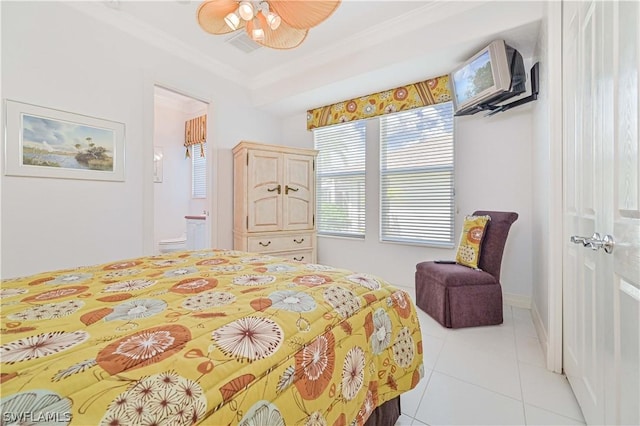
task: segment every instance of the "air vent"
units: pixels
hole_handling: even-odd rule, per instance
[[[105,0],[107,1],[103,1],[103,4],[110,8],[118,10],[120,9],[120,1],[118,0]]]
[[[249,37],[245,31],[242,31],[226,40],[230,44],[240,50],[246,53],[249,53],[258,49],[262,47],[262,46],[255,42]]]

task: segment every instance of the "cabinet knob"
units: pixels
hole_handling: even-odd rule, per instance
[[[268,241],[266,244],[261,241],[260,240],[259,245],[260,245],[264,247],[266,247],[270,245],[271,243],[271,241]]]
[[[300,261],[304,260],[304,256],[300,256],[300,258],[294,257],[293,258],[294,261]]]
[[[293,241],[298,244],[302,244],[300,243],[304,242],[304,238],[302,238],[299,240],[298,240],[294,238]]]

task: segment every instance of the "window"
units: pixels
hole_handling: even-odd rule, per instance
[[[380,240],[386,241],[433,245],[454,246],[454,160],[453,137],[453,114],[452,103],[448,102],[380,117]]]
[[[365,233],[365,157],[366,135],[364,121],[356,121],[345,124],[321,128],[314,130],[314,141],[315,147],[319,152],[316,169],[317,177],[316,221],[319,234],[363,238]]]
[[[207,166],[206,157],[202,156],[201,155],[199,146],[193,145],[191,150],[192,168],[192,198],[206,198],[207,194],[206,171]],[[202,145],[202,152],[206,152],[206,143]]]

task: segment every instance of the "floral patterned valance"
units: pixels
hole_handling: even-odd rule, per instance
[[[361,97],[314,109],[307,111],[307,130],[356,120],[364,119],[400,111],[451,101],[451,95],[448,84],[448,74],[432,79]]]

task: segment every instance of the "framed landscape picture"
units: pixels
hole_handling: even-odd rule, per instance
[[[5,137],[5,174],[12,176],[23,176],[114,181],[124,181],[124,149],[125,125],[121,123],[53,109],[7,100],[6,104]]]

